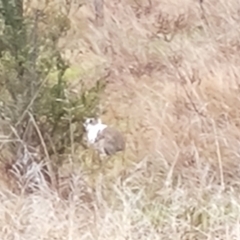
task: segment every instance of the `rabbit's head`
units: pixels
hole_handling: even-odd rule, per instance
[[[84,128],[87,132],[93,128],[93,127],[96,128],[96,126],[101,125],[102,123],[101,119],[97,118],[87,118],[84,122],[83,124]]]

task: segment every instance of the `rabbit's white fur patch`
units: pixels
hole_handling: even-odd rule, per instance
[[[85,127],[87,132],[87,138],[89,143],[91,144],[95,143],[96,140],[99,133],[100,133],[108,126],[106,125],[101,123],[101,122],[100,118],[97,123],[93,125],[93,123],[92,125],[89,118],[85,123]]]

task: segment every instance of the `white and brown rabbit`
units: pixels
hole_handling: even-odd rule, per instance
[[[110,156],[113,155],[118,152],[126,150],[125,149],[125,140],[122,134],[116,129],[112,127],[110,127],[102,123],[101,119],[97,118],[87,118],[84,123],[83,125],[85,129],[86,130],[88,143],[93,146],[95,150],[96,150],[102,155],[106,155]]]

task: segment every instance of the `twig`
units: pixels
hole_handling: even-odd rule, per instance
[[[219,142],[217,138],[217,131],[216,126],[213,120],[212,121],[213,127],[215,139],[216,151],[218,162],[220,174],[220,178],[222,190],[226,189],[225,188],[224,177],[223,171],[222,160],[220,149]]]
[[[24,117],[28,112],[31,107],[36,99],[41,89],[48,79],[48,73],[47,75],[40,85],[38,89],[36,91],[33,97],[28,105],[22,114],[19,118],[18,123],[17,121],[16,126],[18,126],[20,124]]]
[[[47,169],[48,169],[51,180],[51,182],[55,188],[56,186],[57,188],[55,176],[51,162],[46,145],[40,130],[33,116],[29,111],[28,114],[36,130],[42,146],[46,157],[47,158],[46,163]]]

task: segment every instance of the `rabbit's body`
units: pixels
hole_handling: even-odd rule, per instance
[[[84,124],[85,130],[86,128],[87,134],[88,142],[93,145],[93,146],[100,154],[109,155],[113,155],[116,153],[125,149],[125,141],[121,133],[116,129],[108,126],[104,124],[102,124],[100,119],[97,120],[93,119],[87,119]]]

